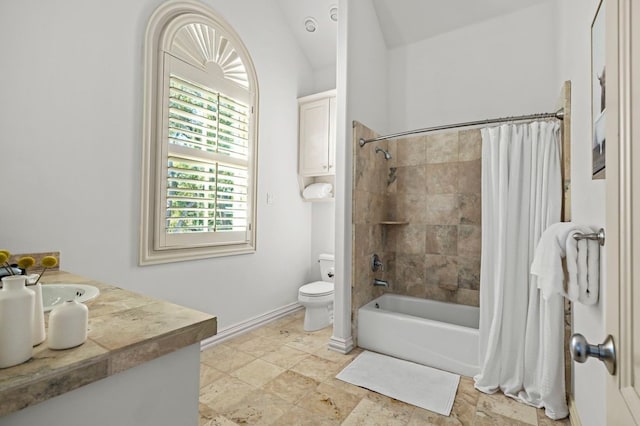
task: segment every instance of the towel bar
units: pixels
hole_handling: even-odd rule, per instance
[[[605,232],[603,228],[602,228],[596,233],[588,233],[590,234],[577,233],[573,234],[573,238],[577,240],[589,239],[590,240],[596,240],[598,241],[600,246],[604,246],[605,242]]]

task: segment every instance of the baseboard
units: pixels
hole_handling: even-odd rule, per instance
[[[285,316],[304,308],[297,301],[277,309],[236,324],[219,331],[217,334],[202,341],[201,342],[201,350],[203,350],[233,338]]]
[[[571,397],[570,395],[568,402],[569,414],[569,419],[572,426],[581,426],[581,422],[578,414],[576,405],[575,400],[572,395]]]
[[[328,349],[344,354],[349,353],[354,347],[353,338],[350,336],[346,339],[336,337],[332,336],[329,342]]]

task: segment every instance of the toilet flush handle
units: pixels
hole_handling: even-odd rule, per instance
[[[328,274],[327,274],[329,278],[333,278],[335,274],[332,272],[328,272]]]

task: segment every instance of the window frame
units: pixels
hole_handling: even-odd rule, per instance
[[[239,36],[228,23],[209,8],[199,3],[188,1],[170,1],[160,6],[150,18],[145,37],[144,69],[143,144],[141,176],[141,196],[139,250],[139,265],[145,265],[251,253],[256,251],[256,216],[258,127],[258,86],[256,73],[249,53]],[[165,115],[168,99],[170,65],[174,62],[192,67],[195,73],[205,72],[210,79],[220,85],[211,88],[230,96],[240,96],[241,101],[247,101],[250,110],[247,171],[248,175],[247,204],[247,228],[244,240],[228,242],[228,238],[218,238],[225,232],[193,234],[194,238],[180,238],[181,243],[176,245],[166,245],[163,233],[166,219],[166,181],[168,144],[166,138],[167,119]],[[225,78],[223,70],[218,65],[212,66],[206,62],[200,63],[173,50],[175,36],[184,26],[190,24],[203,24],[216,30],[216,34],[222,34],[230,43],[246,71],[248,88],[230,79]]]

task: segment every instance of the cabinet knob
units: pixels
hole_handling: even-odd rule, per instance
[[[332,169],[333,167],[333,165],[329,165],[329,169]]]

